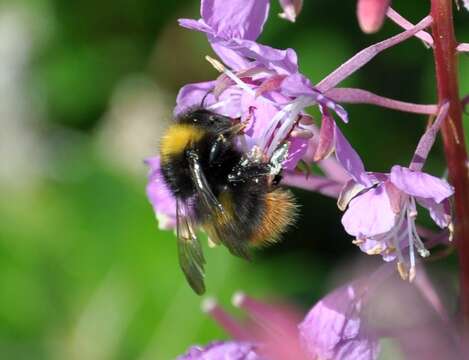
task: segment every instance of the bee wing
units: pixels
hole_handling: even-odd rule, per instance
[[[213,193],[203,172],[196,153],[192,152],[189,156],[189,166],[194,183],[197,190],[197,193],[204,211],[209,215],[210,224],[205,228],[210,230],[208,232],[215,242],[220,242],[227,247],[232,254],[244,258],[249,259],[246,243],[237,237],[237,231],[233,224],[233,220],[228,217],[224,208]]]
[[[179,261],[181,269],[182,269],[189,284],[196,293],[200,295],[205,292],[204,275],[204,268],[205,260],[203,254],[201,245],[195,233],[192,219],[186,206],[182,201],[178,200],[176,201],[177,223],[177,237]]]

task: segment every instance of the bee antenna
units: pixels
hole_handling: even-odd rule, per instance
[[[211,92],[212,94],[212,90],[210,90],[206,92],[201,101],[200,107],[203,108],[205,107],[205,101],[207,97]]]

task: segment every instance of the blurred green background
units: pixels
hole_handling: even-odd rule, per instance
[[[159,229],[145,195],[146,171],[142,159],[156,153],[160,134],[170,120],[177,90],[184,84],[214,78],[217,74],[203,59],[211,51],[203,35],[177,27],[177,17],[199,18],[197,1],[118,0],[82,1],[56,0],[0,1],[0,359],[114,359],[165,360],[185,351],[189,345],[227,337],[200,309],[200,299],[188,288],[178,267],[174,234]],[[302,207],[299,225],[284,237],[284,243],[257,253],[252,263],[232,258],[222,247],[207,251],[207,291],[228,307],[232,292],[241,289],[259,298],[282,297],[307,308],[331,287],[343,265],[363,256],[340,227],[340,213],[332,199],[296,190]],[[355,1],[305,0],[304,10],[295,25],[276,18],[280,10],[275,0],[261,42],[277,47],[292,47],[298,51],[302,71],[315,83],[361,48],[400,31],[389,21],[377,35],[361,34],[354,15]],[[371,170],[385,171],[395,163],[406,164],[426,123],[425,118],[366,106],[349,105],[350,125],[342,127]],[[360,87],[397,99],[426,103],[435,101],[432,54],[416,39],[385,52],[344,84]],[[428,1],[396,1],[395,8],[415,22],[428,12]],[[427,167],[431,172],[442,176],[445,167],[439,143]],[[459,38],[469,43],[469,13],[456,13]],[[469,56],[461,56],[461,92],[469,93]]]

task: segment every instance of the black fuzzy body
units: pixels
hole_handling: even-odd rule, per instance
[[[266,164],[249,162],[236,147],[233,134],[226,133],[222,142],[218,141],[225,130],[229,131],[233,124],[232,119],[226,118],[205,110],[198,110],[187,114],[179,119],[179,123],[196,127],[203,130],[203,137],[191,143],[182,151],[166,158],[161,165],[161,169],[163,177],[174,197],[190,204],[195,220],[200,224],[210,222],[212,214],[207,213],[206,209],[202,204],[196,189],[189,165],[189,152],[194,151],[198,156],[199,164],[211,190],[215,196],[225,208],[230,210],[232,217],[229,233],[240,241],[248,241],[262,221],[265,209],[265,197],[270,188],[266,176]],[[234,181],[230,180],[230,174],[241,171]],[[210,157],[216,145],[216,157]]]

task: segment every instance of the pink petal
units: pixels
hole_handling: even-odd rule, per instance
[[[387,194],[382,184],[356,197],[350,201],[349,206],[342,218],[342,223],[347,233],[358,238],[371,237],[376,235],[383,234],[391,230],[395,224],[396,216],[392,208]]]
[[[149,166],[149,180],[146,188],[147,196],[154,209],[155,214],[159,220],[159,226],[163,229],[170,229],[175,227],[176,223],[176,203],[162,176],[160,169],[160,162],[159,157],[153,157],[145,160],[146,165]]]
[[[383,184],[385,185],[385,189],[390,200],[391,207],[396,214],[400,213],[402,205],[403,197],[404,194],[398,189],[389,181],[387,181]]]
[[[237,51],[227,47],[224,41],[219,41],[221,42],[213,41],[209,36],[209,41],[215,53],[218,55],[225,65],[234,70],[244,69],[249,66],[249,61]]]
[[[333,152],[335,144],[335,123],[333,119],[325,112],[322,117],[322,121],[320,130],[319,135],[318,143],[316,149],[313,160],[317,162],[326,158]]]
[[[364,165],[361,159],[357,153],[352,147],[340,130],[338,126],[335,126],[335,151],[337,159],[339,162],[349,174],[356,182],[360,183],[366,187],[372,186],[372,183],[365,171]]]
[[[369,255],[381,255],[384,261],[387,262],[394,261],[396,258],[396,251],[389,251],[391,244],[388,243],[388,241],[379,240],[372,238],[367,238],[362,241],[355,244],[361,249],[359,250]]]
[[[204,98],[206,96],[204,103],[206,105],[214,104],[215,100],[214,95],[210,93],[215,85],[215,81],[209,81],[207,82],[194,83],[183,86],[179,91],[176,101],[176,106],[174,110],[174,115],[176,116],[186,111],[191,107],[201,105]]]
[[[409,195],[427,199],[432,199],[438,203],[439,203],[451,196],[454,192],[453,188],[446,181],[419,171],[413,171],[407,168],[396,165],[391,169],[390,178],[391,182],[398,188]]]
[[[224,42],[220,42],[220,44],[234,51],[245,58],[252,59],[256,61],[267,69],[272,70],[281,75],[289,75],[298,71],[297,55],[295,51],[289,48],[284,50],[273,48],[269,46],[260,44],[254,41],[242,39],[237,39],[233,38]]]
[[[437,225],[441,228],[447,228],[451,221],[451,215],[450,204],[448,198],[440,203],[435,202],[433,199],[429,199],[417,198],[417,201],[421,206],[426,208],[429,212],[431,217]]]
[[[299,326],[300,338],[305,348],[313,358],[326,359],[355,359],[355,357],[344,357],[345,353],[352,354],[374,354],[370,357],[359,356],[357,359],[370,360],[376,359],[378,352],[378,346],[377,339],[373,336],[365,336],[366,331],[364,321],[361,317],[361,312],[363,304],[363,287],[356,283],[343,286],[337,289],[318,302],[307,315],[303,322]]]
[[[295,137],[293,138],[289,138],[290,143],[288,156],[287,160],[283,164],[283,168],[286,170],[294,170],[299,162],[305,154],[307,150],[309,139]]]
[[[337,202],[338,208],[342,211],[344,211],[347,207],[350,201],[362,191],[365,190],[365,186],[356,182],[353,180],[349,180],[344,186],[340,194]]]
[[[200,346],[193,346],[183,355],[179,356],[176,360],[252,360],[262,360],[260,356],[257,353],[256,346],[248,342],[236,341],[227,341],[223,342],[214,342],[204,347]]]
[[[256,96],[259,96],[267,92],[273,91],[279,89],[280,86],[284,79],[285,79],[286,75],[274,75],[269,77],[264,81],[261,84],[256,90]]]
[[[237,38],[251,40],[255,40],[261,33],[265,22],[268,16],[270,4],[269,0],[202,0],[201,5],[201,14],[203,19],[208,25],[212,27],[216,35],[225,38]]]
[[[364,33],[372,33],[378,31],[381,27],[384,21],[386,14],[386,12],[390,4],[390,0],[358,0],[357,5],[357,16],[359,23],[360,27]]]
[[[178,24],[182,27],[192,30],[198,31],[213,35],[213,29],[208,25],[201,19],[197,20],[191,19],[186,19],[182,18],[184,19],[178,19]]]
[[[340,104],[336,103],[331,99],[326,96],[315,88],[313,86],[310,80],[301,74],[297,72],[292,72],[282,83],[282,92],[289,96],[293,97],[306,96],[310,97],[324,108],[333,110],[341,119],[343,122],[348,123],[348,115],[346,111]]]
[[[335,355],[334,360],[372,360],[377,359],[379,354],[380,350],[379,342],[375,338],[371,337],[366,337],[365,335],[361,335],[356,338],[352,341],[348,341],[340,347]]]

